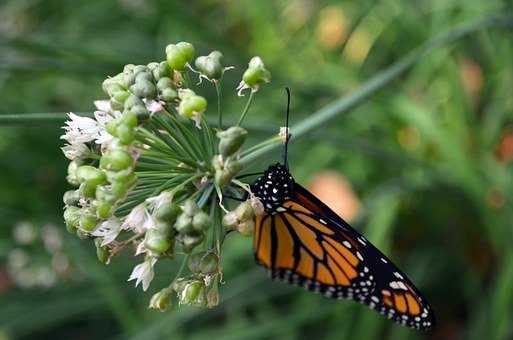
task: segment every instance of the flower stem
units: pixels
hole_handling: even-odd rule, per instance
[[[254,96],[256,92],[252,91],[251,91],[250,95],[242,113],[237,124],[237,126],[240,126],[244,119],[252,103]]]
[[[222,120],[221,103],[221,99],[220,82],[216,81],[214,81],[217,97],[217,102],[218,120],[218,125],[219,129],[222,129]]]

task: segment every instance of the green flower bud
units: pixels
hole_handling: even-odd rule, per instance
[[[184,213],[180,215],[179,215],[174,226],[175,229],[178,233],[183,234],[187,234],[192,232],[193,230],[192,221],[192,217],[187,215]]]
[[[150,116],[150,113],[147,109],[145,105],[135,105],[129,110],[136,115],[138,122],[142,122],[146,121]]]
[[[222,170],[220,171],[216,171],[214,176],[214,180],[217,186],[218,186],[221,188],[223,188],[228,185],[233,177],[229,172]]]
[[[116,197],[112,194],[111,190],[106,186],[97,186],[96,188],[96,192],[95,196],[97,200],[105,201],[110,203],[112,204],[116,201]]]
[[[116,102],[120,103],[124,103],[130,95],[131,94],[127,91],[121,90],[123,91],[118,91],[113,94],[113,98]]]
[[[96,252],[98,260],[103,264],[108,264],[110,259],[110,253],[109,248],[105,246],[101,247],[102,240],[99,238],[95,238],[94,242],[96,247]]]
[[[105,93],[112,97],[114,93],[119,91],[123,91],[124,89],[118,81],[121,80],[117,77],[113,77],[115,78],[108,78],[102,83],[102,87]]]
[[[131,186],[127,183],[119,182],[113,182],[111,186],[111,191],[114,196],[118,199],[123,198],[126,194]]]
[[[128,88],[127,89],[135,83],[135,74],[132,72],[123,72],[123,74],[121,82],[124,88]]]
[[[107,219],[111,214],[113,210],[113,205],[111,202],[104,200],[96,200],[94,203],[96,210],[97,217],[100,219]]]
[[[115,137],[117,137],[117,128],[119,124],[119,119],[116,119],[109,121],[105,126],[107,132],[111,135]]]
[[[147,64],[147,67],[149,71],[153,71],[154,69],[158,67],[159,63],[157,62],[151,62]]]
[[[174,100],[178,98],[178,94],[176,90],[172,88],[167,88],[163,89],[160,96],[163,101],[169,102]]]
[[[194,55],[194,48],[192,44],[185,42],[180,42],[175,45],[171,44],[166,47],[166,51],[167,61],[168,64],[171,69],[180,71],[184,70],[187,63],[193,59]]]
[[[225,170],[227,170],[230,174],[234,176],[243,169],[243,167],[242,163],[237,160],[229,158],[228,158],[225,163]]]
[[[73,233],[75,233],[78,226],[79,226],[81,214],[81,209],[77,207],[73,206],[67,206],[65,210],[64,211],[63,216],[68,232]]]
[[[136,127],[138,123],[137,116],[132,110],[128,110],[124,111],[122,116],[119,119],[119,123],[125,125],[130,128],[134,128]]]
[[[144,243],[145,247],[154,253],[159,254],[166,252],[171,246],[171,242],[170,242],[169,238],[164,235],[158,230],[153,228],[147,230],[145,234],[145,238]]]
[[[151,297],[149,306],[148,308],[157,310],[162,312],[165,311],[170,307],[171,303],[171,296],[172,290],[169,288],[165,288],[160,291],[156,293]]]
[[[194,58],[195,50],[193,45],[187,42],[180,42],[176,44],[176,46],[184,55],[188,62]]]
[[[85,182],[81,184],[79,188],[79,193],[81,197],[88,198],[94,198],[95,196],[96,190],[96,186],[94,185],[92,185],[86,182]]]
[[[128,64],[124,66],[123,71],[125,73],[133,73],[133,71],[135,67],[135,65],[133,64]]]
[[[195,302],[201,294],[203,294],[204,290],[204,286],[202,282],[200,281],[193,281],[187,284],[186,284],[183,290],[180,295],[180,303],[183,304],[191,304]]]
[[[187,64],[187,61],[185,57],[181,51],[177,49],[172,49],[167,55],[166,59],[168,64],[171,69],[180,71],[185,69],[185,65]]]
[[[143,81],[153,82],[154,80],[150,70],[142,72],[139,72],[137,75],[136,73],[135,82],[137,83]]]
[[[111,98],[109,102],[110,102],[110,105],[113,110],[121,111],[123,109],[124,105],[122,102],[120,102],[113,98]]]
[[[101,157],[100,162],[100,168],[106,170],[112,170],[116,171],[126,169],[132,166],[133,160],[131,156],[128,152],[121,150],[115,149],[117,150],[110,150]]]
[[[198,245],[202,242],[204,238],[204,234],[184,234],[186,235],[182,235],[181,242],[182,240],[183,248],[184,252],[189,253]]]
[[[171,75],[171,71],[169,66],[167,62],[162,62],[158,64],[158,65],[152,72],[154,79],[158,81],[159,80],[164,77],[168,77]]]
[[[223,73],[223,67],[221,63],[222,56],[223,56],[221,52],[217,51],[213,51],[207,56],[203,56],[196,58],[195,65],[198,70],[209,79],[220,79]]]
[[[173,88],[174,86],[174,84],[170,78],[166,77],[161,77],[157,83],[157,88],[161,91],[167,88]]]
[[[230,158],[229,156],[224,163],[222,162],[220,156],[214,156],[213,161],[212,159],[212,164],[215,170],[214,180],[217,185],[222,188],[229,184],[235,175],[242,170],[243,166],[239,161]]]
[[[73,161],[68,164],[67,172],[68,174],[66,178],[69,184],[73,185],[74,186],[79,186],[80,183],[77,177],[76,172],[79,166],[78,162],[77,161]]]
[[[133,69],[133,73],[136,75],[141,72],[146,72],[148,71],[148,67],[144,65],[135,65]]]
[[[244,72],[243,77],[243,82],[248,86],[252,88],[256,88],[263,83],[267,83],[271,81],[271,73],[266,69],[264,64],[260,57],[254,57],[250,60],[248,69]]]
[[[219,147],[219,152],[225,157],[231,156],[237,152],[245,141],[247,135],[247,131],[239,126],[233,126],[224,131],[217,132],[217,137],[220,138]]]
[[[119,124],[117,127],[116,131],[116,135],[119,139],[122,144],[128,145],[132,143],[135,139],[135,133],[134,128],[132,128],[124,124]]]
[[[145,105],[143,101],[138,97],[134,95],[130,95],[126,100],[124,103],[124,107],[127,109],[130,109],[135,106],[139,105],[145,107]]]
[[[192,220],[192,225],[194,229],[195,230],[200,232],[206,230],[210,225],[210,218],[205,212],[201,211],[194,215],[194,216]]]
[[[99,169],[92,166],[87,165],[83,165],[78,168],[76,172],[77,178],[80,183],[86,183],[92,186],[95,186],[106,183],[106,177],[104,172]]]
[[[206,275],[213,274],[217,272],[218,272],[219,259],[216,253],[212,252],[208,252],[210,253],[205,254],[200,260],[199,268],[202,274]]]
[[[178,109],[179,114],[187,118],[193,118],[195,114],[199,114],[204,112],[207,107],[207,103],[206,99],[200,96],[195,95],[193,96],[189,96],[181,100]]]
[[[111,183],[116,183],[116,182],[125,184],[131,186],[136,181],[137,177],[135,173],[134,172],[133,168],[129,167],[129,168],[123,170],[117,171],[108,171],[106,172],[108,181]]]
[[[180,207],[178,205],[174,204],[170,203],[172,204],[166,204],[161,206],[153,212],[156,219],[171,224],[175,223],[176,220],[181,211]]]
[[[143,79],[138,80],[140,81],[136,81],[136,83],[130,87],[131,91],[137,96],[143,98],[153,98],[155,97],[157,93],[155,85],[151,82],[147,80]]]
[[[84,211],[82,211],[82,213],[80,217],[80,220],[79,225],[82,230],[88,232],[93,231],[96,227],[98,223],[98,219],[94,213],[88,210]]]
[[[255,224],[253,220],[248,220],[241,222],[237,227],[237,231],[244,236],[248,236],[248,237],[253,235],[253,232]]]
[[[74,206],[78,203],[80,199],[80,195],[78,190],[71,190],[66,192],[65,192],[63,196],[63,201],[66,205],[70,206]]]

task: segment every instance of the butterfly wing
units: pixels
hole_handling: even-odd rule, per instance
[[[287,281],[332,298],[341,298],[352,299],[365,304],[398,323],[414,328],[426,330],[434,326],[434,316],[431,308],[425,299],[406,276],[384,255],[346,222],[308,191],[296,183],[292,195],[272,214],[265,214],[257,217],[254,239],[254,246],[256,261],[270,270],[272,277]]]

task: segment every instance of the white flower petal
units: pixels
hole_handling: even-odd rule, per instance
[[[61,149],[66,157],[71,160],[74,160],[78,158],[81,158],[89,154],[90,151],[88,147],[83,143],[77,143],[75,144],[68,144],[61,148]]]
[[[100,224],[99,227],[92,232],[92,235],[98,237],[102,237],[103,239],[101,246],[107,245],[114,241],[119,234],[121,230],[121,222],[116,218],[112,218],[105,221]]]
[[[111,112],[112,110],[111,105],[109,100],[95,100],[94,103],[97,109],[101,111],[107,112]]]
[[[154,277],[153,267],[157,260],[156,258],[152,257],[147,259],[142,263],[137,265],[133,270],[128,280],[129,281],[136,280],[136,288],[141,282],[142,284],[143,291],[146,291]]]
[[[145,105],[149,112],[154,113],[162,111],[164,109],[163,102],[152,100],[145,100]]]
[[[149,216],[146,210],[145,204],[141,203],[132,209],[132,211],[126,216],[124,221],[122,224],[122,229],[127,230],[131,230],[139,232],[144,232],[145,228],[143,227],[147,222],[147,216]]]

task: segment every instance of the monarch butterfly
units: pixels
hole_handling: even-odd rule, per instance
[[[264,213],[256,217],[253,243],[256,262],[269,270],[272,278],[288,282],[335,299],[352,299],[362,303],[400,324],[422,330],[429,330],[434,326],[435,318],[432,309],[426,300],[407,277],[384,255],[363,236],[312,194],[295,181],[288,169],[287,160],[287,146],[290,137],[287,132],[285,140],[284,164],[278,163],[270,166],[251,186],[251,191],[264,205]],[[290,93],[287,87],[288,98],[287,113],[287,127],[290,102]]]

